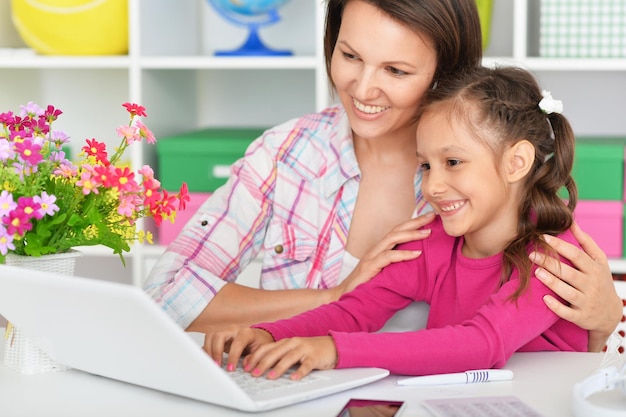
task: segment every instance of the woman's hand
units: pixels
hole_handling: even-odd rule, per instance
[[[273,337],[267,332],[261,329],[252,328],[237,326],[232,326],[227,329],[211,333],[205,335],[204,349],[217,364],[221,366],[224,352],[229,352],[228,361],[226,367],[227,371],[234,371],[242,355],[248,352],[253,352],[261,346],[267,344],[274,342]]]
[[[315,369],[333,369],[337,362],[337,351],[333,339],[329,336],[303,338],[297,337],[281,340],[277,342],[261,346],[252,353],[244,358],[243,365],[245,370],[249,372],[254,376],[261,376],[267,371],[267,379],[277,379],[293,366],[300,363],[299,368],[290,375],[290,379],[297,380],[301,379]]]
[[[383,268],[392,263],[399,262],[416,258],[421,255],[421,251],[393,250],[397,245],[411,241],[424,239],[430,235],[431,229],[420,229],[434,220],[435,216],[434,212],[430,212],[400,224],[393,229],[361,259],[359,263],[347,278],[338,286],[333,289],[336,293],[336,299],[377,275]]]
[[[562,256],[570,261],[574,267],[563,264],[558,260],[540,253],[534,252],[530,254],[530,259],[540,267],[536,271],[536,277],[570,305],[563,304],[552,296],[546,295],[544,301],[551,310],[560,317],[590,331],[588,347],[588,351],[601,351],[607,339],[615,329],[623,314],[623,307],[622,302],[616,292],[608,262],[607,257],[591,237],[580,229],[578,225],[574,223],[570,229],[584,251],[556,237],[546,236],[546,242]]]

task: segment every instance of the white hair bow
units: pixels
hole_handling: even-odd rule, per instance
[[[563,109],[563,104],[561,100],[555,100],[552,96],[550,91],[543,90],[542,93],[543,98],[539,103],[539,107],[543,113],[547,114],[556,113],[562,113]]]

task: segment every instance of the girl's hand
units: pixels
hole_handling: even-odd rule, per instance
[[[243,353],[253,352],[261,346],[274,342],[273,337],[267,332],[263,330],[237,326],[232,326],[228,329],[206,334],[203,348],[217,364],[221,366],[224,352],[229,352],[228,361],[226,367],[227,371],[234,371]]]
[[[416,258],[421,255],[421,251],[393,250],[397,245],[411,241],[424,239],[430,235],[431,229],[419,229],[433,221],[435,217],[434,212],[430,212],[400,224],[393,229],[361,259],[359,263],[352,272],[339,286],[335,287],[336,291],[336,299],[377,275],[383,268],[392,263],[399,262]]]
[[[606,340],[615,329],[623,314],[623,307],[622,302],[615,289],[611,272],[608,263],[607,257],[591,237],[580,229],[578,225],[574,223],[570,229],[584,251],[556,237],[546,236],[546,241],[562,256],[570,261],[574,267],[563,264],[558,260],[536,252],[530,253],[530,259],[540,267],[536,272],[536,277],[570,305],[567,305],[548,295],[543,300],[551,310],[560,317],[590,331],[588,351],[600,351],[605,344]]]
[[[333,369],[337,362],[337,351],[333,339],[329,336],[303,338],[297,337],[281,340],[277,342],[261,346],[252,353],[244,358],[244,370],[249,371],[254,376],[261,376],[268,370],[267,379],[276,379],[283,375],[292,366],[300,364],[297,370],[290,375],[290,379],[297,380],[301,379],[315,369]]]

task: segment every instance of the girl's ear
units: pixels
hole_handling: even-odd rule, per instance
[[[535,148],[528,140],[521,140],[513,145],[506,151],[504,160],[506,165],[505,167],[507,179],[510,183],[516,182],[526,177],[533,165],[535,157]]]

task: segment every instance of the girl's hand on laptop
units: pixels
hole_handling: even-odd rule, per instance
[[[224,352],[229,353],[228,359],[226,367],[227,371],[234,371],[242,355],[249,352],[253,352],[261,345],[272,343],[274,340],[270,333],[264,330],[238,326],[232,326],[228,329],[206,334],[203,348],[218,365],[222,366],[222,361]]]
[[[293,380],[300,380],[315,369],[332,369],[336,366],[338,355],[333,339],[329,336],[301,338],[297,337],[285,339],[258,347],[254,352],[244,358],[244,369],[254,376],[260,376],[267,373],[267,379],[276,379],[280,377],[293,366],[299,364],[299,367],[289,377]]]

